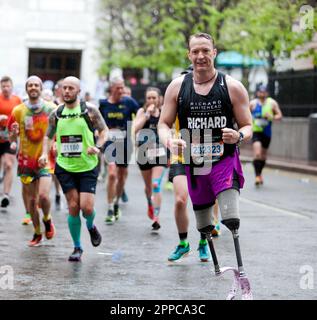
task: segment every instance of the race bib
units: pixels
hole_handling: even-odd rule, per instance
[[[151,148],[147,150],[147,157],[149,158],[153,158],[165,156],[166,154],[165,148],[164,147],[154,148],[156,147],[152,148]]]
[[[118,129],[110,129],[108,133],[108,136],[107,140],[110,141],[117,141],[124,140],[126,136],[126,132],[122,130]]]
[[[82,136],[80,135],[76,135],[72,136],[61,136],[61,154],[65,157],[80,157],[81,154],[83,150],[82,140]]]
[[[266,119],[260,118],[259,119],[255,119],[255,125],[259,127],[266,127],[269,123],[270,122]]]
[[[216,142],[218,143],[213,143],[195,144],[191,144],[191,156],[194,158],[200,158],[206,160],[213,160],[213,158],[219,158],[223,155],[224,151],[224,146],[223,142]]]

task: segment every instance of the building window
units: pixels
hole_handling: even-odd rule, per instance
[[[40,77],[43,81],[47,80],[51,80],[55,82],[64,77],[69,76],[74,76],[80,78],[81,51],[56,50],[44,49],[29,49],[29,64],[28,75],[36,75]]]

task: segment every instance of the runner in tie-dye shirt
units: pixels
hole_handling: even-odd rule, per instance
[[[41,242],[42,238],[39,215],[38,207],[41,207],[44,215],[43,220],[45,227],[45,235],[47,239],[51,239],[55,234],[55,228],[52,222],[50,211],[51,204],[49,196],[51,181],[51,174],[54,169],[54,164],[51,160],[45,168],[39,168],[38,160],[42,152],[43,141],[48,125],[49,114],[55,108],[52,104],[45,102],[41,99],[42,83],[41,79],[36,76],[30,76],[26,82],[26,89],[29,99],[13,109],[12,114],[8,122],[8,126],[10,133],[11,142],[19,138],[20,141],[18,155],[18,176],[20,176],[24,191],[27,196],[28,207],[30,211],[34,228],[34,234],[33,238],[29,243],[30,246],[36,246]]]

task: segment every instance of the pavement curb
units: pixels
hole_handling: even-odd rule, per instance
[[[282,161],[281,161],[269,159],[266,162],[266,166],[271,168],[300,173],[315,175],[317,176],[317,167],[302,164],[294,163],[289,163]],[[252,157],[244,156],[240,155],[240,159],[242,163],[250,163],[254,160],[253,159]]]

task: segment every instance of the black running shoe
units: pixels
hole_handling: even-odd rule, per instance
[[[161,226],[160,225],[158,221],[155,221],[152,225],[152,230],[156,230],[160,229]]]
[[[6,194],[5,194],[2,199],[1,202],[1,206],[2,208],[6,208],[10,203],[9,196]]]
[[[75,247],[73,252],[69,257],[68,261],[77,262],[81,261],[81,258],[83,251],[81,248],[77,248]]]
[[[88,232],[89,230],[92,245],[96,247],[99,246],[102,240],[101,234],[99,232],[96,227],[97,226],[93,226],[93,228],[92,229],[88,229]]]
[[[115,204],[114,207],[114,214],[116,222],[117,221],[117,219],[118,221],[121,216],[121,211],[118,204]]]

